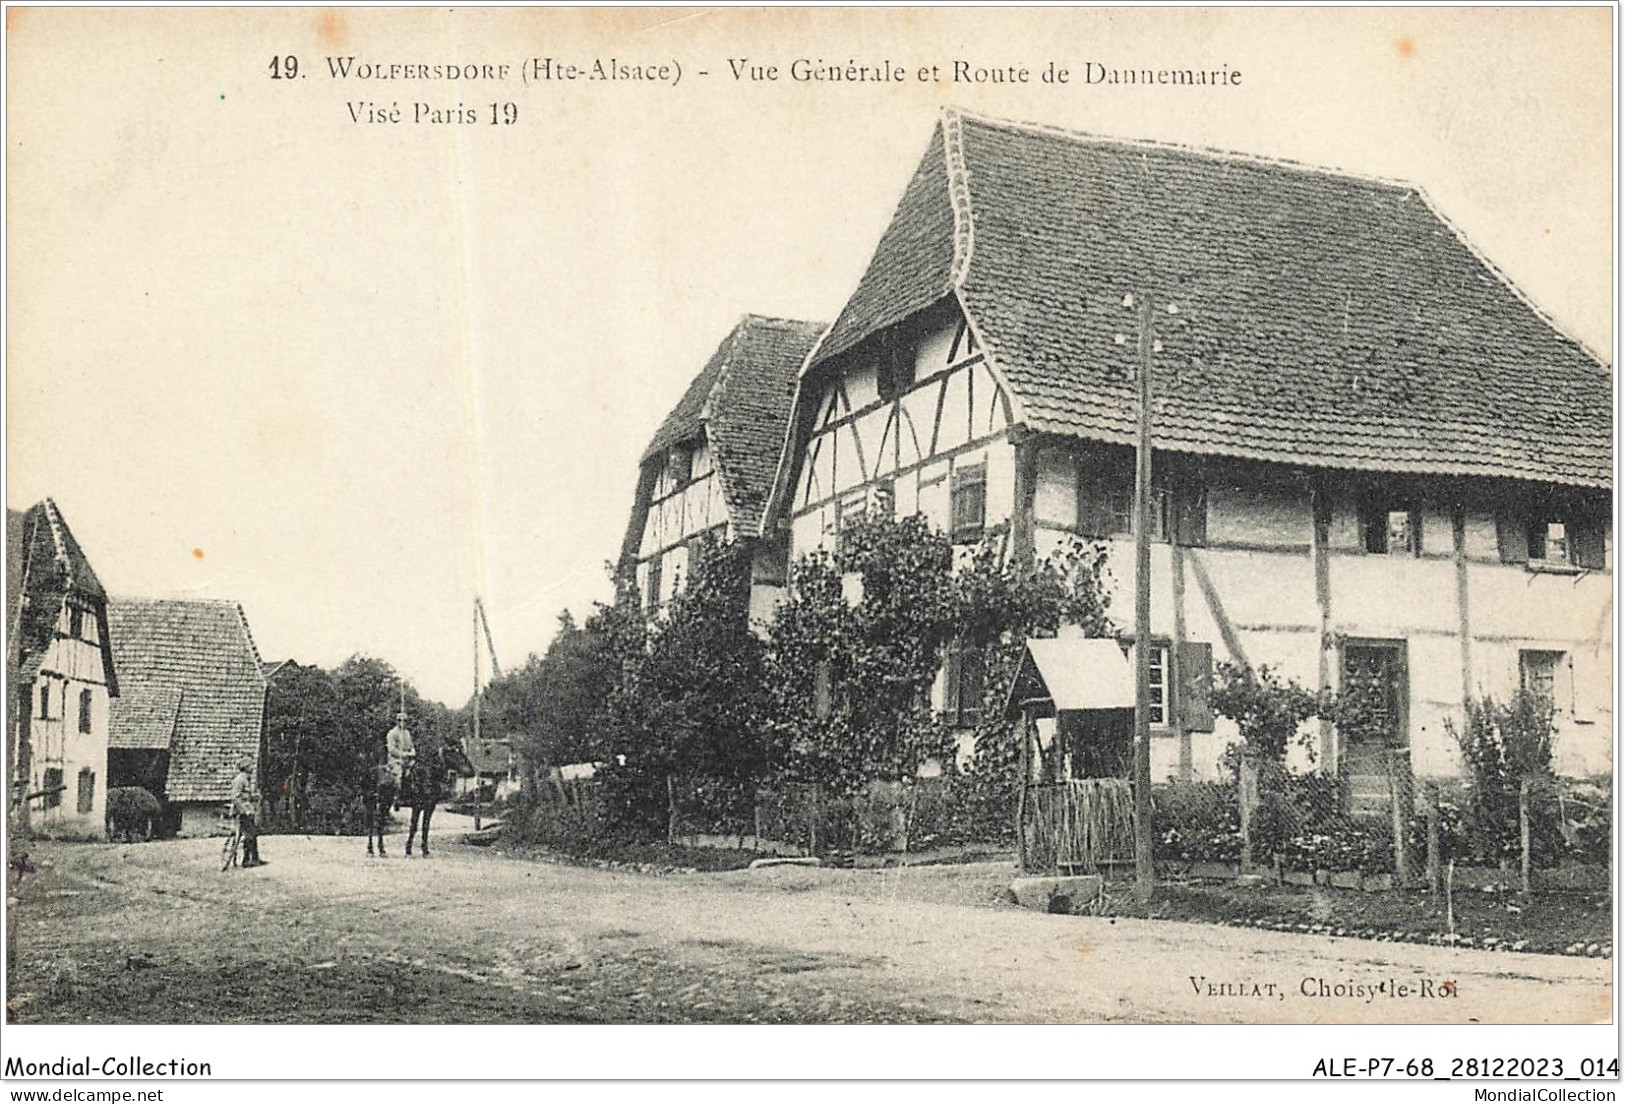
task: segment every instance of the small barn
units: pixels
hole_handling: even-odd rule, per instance
[[[114,704],[109,742],[109,780],[111,785],[141,785],[163,802],[165,831],[182,835],[207,835],[213,831],[241,756],[260,762],[267,680],[245,615],[238,603],[222,600],[181,600],[113,597],[108,606],[115,667],[123,692]]]
[[[498,739],[482,739],[477,742],[470,740],[462,752],[468,771],[458,771],[462,776],[461,788],[464,795],[473,795],[476,789],[487,791],[487,796],[502,799],[516,793],[520,787],[518,765],[513,737]]]

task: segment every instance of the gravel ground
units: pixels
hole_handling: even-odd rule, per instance
[[[529,861],[456,843],[460,822],[447,816],[433,858],[406,858],[369,859],[359,838],[267,837],[265,869],[220,873],[213,841],[185,840],[136,845],[31,844],[36,873],[8,884],[8,935],[12,942],[8,1019],[38,1023],[578,1023],[1595,1022],[1610,1015],[1611,961],[1476,951],[1155,921],[1040,915],[1003,903],[1011,868],[995,863],[875,870],[774,869],[705,874],[654,875]]]

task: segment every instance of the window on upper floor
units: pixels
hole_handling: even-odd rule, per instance
[[[84,634],[85,611],[77,606],[69,606],[69,635],[76,639],[82,639]]]
[[[866,491],[861,488],[846,494],[838,501],[834,517],[835,531],[835,551],[838,556],[850,550],[849,545],[850,540],[849,533],[853,525],[863,519],[870,510],[870,500]]]
[[[90,689],[82,689],[79,696],[78,725],[79,732],[89,734],[92,730],[92,706],[93,696]]]
[[[706,441],[702,440],[692,445],[690,453],[690,469],[689,474],[691,480],[699,480],[710,474],[713,469],[711,453]]]
[[[59,808],[62,803],[62,795],[66,787],[64,783],[64,770],[59,767],[48,767],[43,770],[42,786],[44,807],[48,809]]]
[[[688,446],[680,446],[671,450],[668,457],[668,486],[672,492],[680,490],[691,482],[693,467],[693,452]]]
[[[646,592],[643,596],[646,611],[651,617],[658,612],[661,603],[662,567],[663,555],[658,555],[649,560],[647,575]]]
[[[879,396],[883,400],[892,400],[910,390],[916,382],[916,367],[917,347],[912,343],[901,341],[889,332],[882,337],[876,380]]]
[[[1101,538],[1132,535],[1136,473],[1132,453],[1092,453],[1081,458],[1078,465],[1078,529],[1083,536]],[[1174,462],[1164,465],[1159,462],[1150,489],[1149,513],[1152,539],[1166,542],[1172,532],[1182,546],[1202,546],[1206,545],[1208,498],[1205,481],[1194,463]]]
[[[1570,503],[1556,502],[1538,502],[1528,510],[1509,509],[1496,516],[1499,555],[1503,562],[1527,564],[1534,568],[1567,570],[1576,569],[1599,570],[1606,567],[1606,522],[1599,512],[1582,509]]]
[[[50,719],[50,704],[51,696],[49,684],[42,684],[39,693],[39,711],[38,715],[40,719]]]
[[[1421,511],[1414,503],[1398,497],[1375,495],[1363,500],[1360,509],[1360,524],[1364,551],[1370,554],[1408,555],[1415,556],[1422,552]]]

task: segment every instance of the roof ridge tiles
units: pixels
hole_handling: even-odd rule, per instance
[[[1165,140],[1107,135],[1031,121],[1011,119],[957,107],[946,107],[943,114],[993,127],[1026,132],[1081,143],[1108,145],[1184,154],[1214,160],[1229,160],[1344,180],[1354,180],[1401,190],[1420,191],[1420,187],[1412,181],[1333,166],[1321,165],[1294,159]]]

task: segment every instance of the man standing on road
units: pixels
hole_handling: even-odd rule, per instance
[[[397,798],[394,808],[399,809],[399,798],[406,761],[415,757],[415,745],[412,737],[406,726],[407,714],[404,708],[397,714],[397,725],[387,733],[386,742],[388,760],[394,780]]]
[[[238,772],[232,781],[229,796],[230,808],[237,821],[243,851],[242,868],[252,868],[267,864],[259,856],[257,838],[258,798],[254,791],[253,777],[254,759],[249,756],[242,756],[238,762]]]

